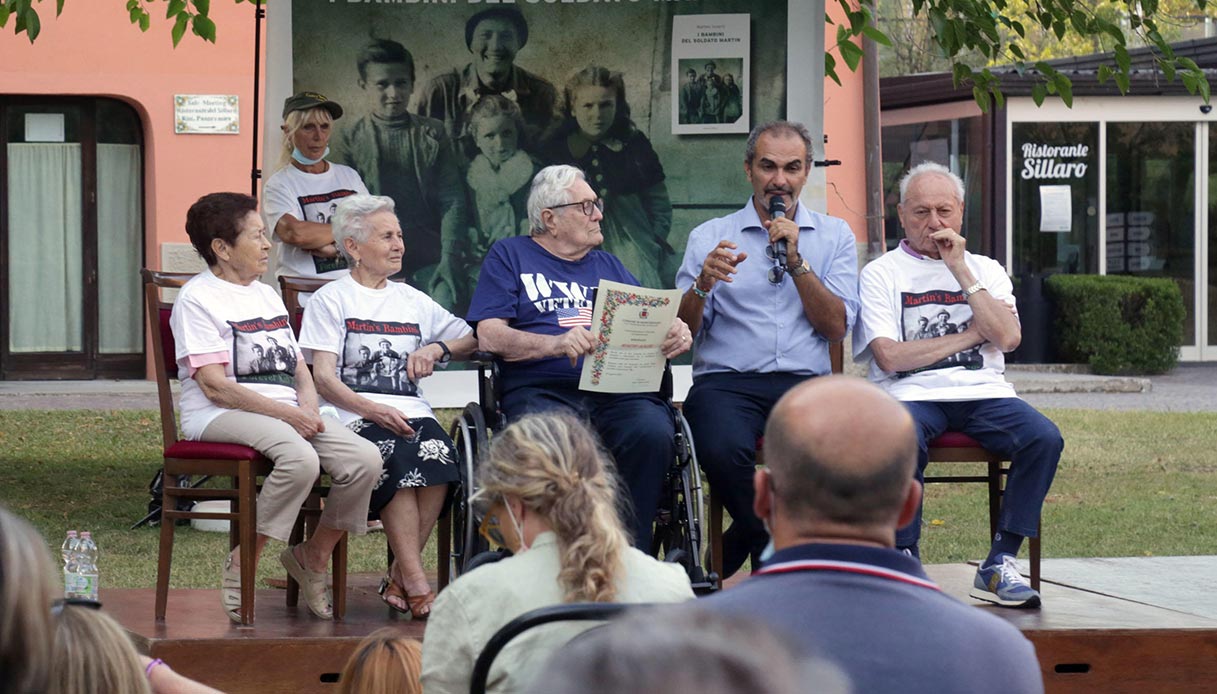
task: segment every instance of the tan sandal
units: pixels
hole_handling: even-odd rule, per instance
[[[295,556],[293,547],[288,547],[280,553],[279,558],[281,563],[291,577],[299,584],[301,592],[310,611],[319,618],[329,620],[334,618],[328,590],[326,573],[310,571],[302,566]]]
[[[241,583],[239,567],[234,567],[231,552],[226,558],[222,570],[221,593],[221,603],[229,619],[236,624],[242,624],[241,609]]]

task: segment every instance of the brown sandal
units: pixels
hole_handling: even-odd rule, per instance
[[[409,612],[409,598],[396,582],[387,574],[381,581],[377,591],[384,603],[395,611],[404,614]],[[390,601],[390,598],[398,598],[408,606],[404,608]]]
[[[423,621],[430,616],[430,608],[436,597],[434,592],[430,591],[423,595],[412,596],[406,593],[390,576],[386,575],[382,580],[377,591],[381,597],[382,601],[393,610],[403,614],[409,613],[414,620]],[[407,607],[402,608],[390,601],[390,598],[397,598],[403,600]]]
[[[424,621],[428,619],[431,611],[431,607],[435,600],[436,596],[434,592],[428,591],[425,595],[411,596],[407,596],[406,601],[409,607],[412,618],[418,621]]]

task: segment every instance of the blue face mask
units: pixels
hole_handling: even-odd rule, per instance
[[[292,158],[296,161],[303,165],[310,166],[319,163],[327,158],[330,153],[330,149],[328,145],[322,156],[317,159],[310,159],[304,156],[298,148],[293,147]]]

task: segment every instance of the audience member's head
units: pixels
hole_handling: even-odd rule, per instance
[[[49,690],[50,694],[78,694],[84,692],[92,694],[150,694],[151,690],[137,652],[128,635],[116,621],[98,609],[98,604],[74,604],[70,602],[56,606],[54,649],[55,665]]]
[[[581,635],[556,652],[530,690],[536,694],[615,694],[621,692],[661,692],[665,694],[818,694],[846,694],[851,690],[846,677],[827,661],[799,657],[786,642],[764,625],[744,619],[689,608],[642,609]]]
[[[565,590],[566,601],[608,602],[615,596],[614,576],[619,569],[620,557],[629,544],[618,513],[618,488],[609,460],[596,435],[583,422],[568,414],[548,413],[524,416],[494,437],[487,456],[477,473],[480,500],[488,509],[486,519],[500,528],[510,549],[526,549],[531,539],[527,528],[545,527],[556,534],[561,564],[559,581]],[[536,516],[530,524],[526,516]]]
[[[372,633],[359,644],[348,660],[341,675],[338,694],[421,694],[421,646],[417,640],[404,637],[398,630],[392,627],[384,627]]]
[[[0,506],[0,694],[22,694],[46,691],[52,660],[52,619],[50,612],[57,586],[56,573],[46,544],[39,534],[27,522]]]
[[[789,391],[773,409],[765,430],[765,466],[755,477],[756,513],[769,522],[777,549],[817,538],[870,541],[893,547],[895,529],[910,519],[920,498],[920,486],[913,480],[917,449],[913,421],[904,406],[877,387],[859,378],[833,376],[809,380]]]

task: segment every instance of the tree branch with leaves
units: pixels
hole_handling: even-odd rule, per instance
[[[1131,62],[1128,49],[1130,35],[1153,50],[1155,63],[1169,82],[1178,78],[1189,93],[1210,101],[1210,87],[1204,71],[1191,59],[1176,55],[1166,35],[1159,27],[1159,19],[1171,15],[1159,0],[988,0],[911,0],[912,14],[929,22],[932,44],[949,63],[955,87],[972,86],[973,96],[982,110],[1005,105],[1000,76],[992,67],[1007,64],[1016,74],[1033,76],[1038,80],[1032,87],[1032,98],[1040,105],[1048,95],[1056,95],[1068,106],[1072,106],[1072,81],[1042,58],[1042,47],[1035,42],[1046,35],[1062,42],[1068,35],[1109,41],[1112,46],[1111,62],[1098,67],[1099,84],[1111,82],[1125,95],[1130,88]],[[856,70],[863,53],[856,40],[863,35],[885,46],[892,46],[890,39],[877,25],[873,8],[850,0],[837,0],[846,18],[837,28],[836,43],[827,47],[826,75],[840,84],[834,51],[850,70]],[[1207,0],[1182,0],[1170,4],[1170,12],[1192,7],[1201,14],[1207,10]],[[974,66],[965,61],[979,54],[986,64]]]
[[[152,24],[152,16],[162,5],[166,8],[165,19],[173,23],[170,32],[174,47],[178,45],[188,29],[194,35],[214,44],[216,37],[216,25],[210,17],[211,0],[126,0],[126,7],[131,23],[139,27],[141,31],[147,32]],[[32,44],[41,32],[40,6],[48,0],[0,0],[0,28],[7,26],[9,19],[13,20],[14,34],[19,35],[24,33]],[[65,0],[54,0],[56,18],[64,12]],[[237,3],[263,4],[265,0],[233,0]]]

